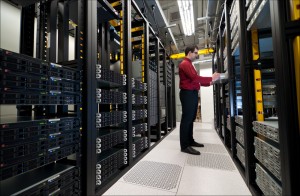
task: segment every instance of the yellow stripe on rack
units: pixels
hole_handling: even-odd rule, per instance
[[[209,54],[214,52],[214,49],[210,48],[206,48],[204,49],[198,50],[198,54],[200,55],[204,55]],[[180,59],[185,57],[185,53],[183,52],[184,53],[179,53],[170,55],[170,58],[173,59]]]
[[[117,1],[110,4],[112,5],[110,6],[114,7],[118,6],[122,4],[121,1]]]
[[[124,21],[120,20],[120,26],[121,24],[120,33],[120,48],[121,46],[120,51],[120,74],[124,74],[124,46],[123,31],[123,22]],[[122,10],[120,14],[122,15]]]
[[[259,121],[264,121],[263,106],[262,86],[261,77],[261,72],[262,71],[254,69],[254,78],[255,96],[256,114],[256,120]]]
[[[299,128],[300,126],[300,36],[296,36],[293,42],[294,60],[295,71],[296,85],[297,102],[298,110],[298,118]],[[290,0],[291,15],[291,19],[292,21],[296,20],[300,20],[300,1]],[[300,130],[299,131],[300,133]]]
[[[300,126],[300,36],[297,36],[294,40],[293,42],[294,56],[295,75],[296,81],[296,87],[298,111],[298,118],[299,128]]]
[[[300,18],[300,1],[298,0],[290,0],[291,17],[291,20],[299,20]]]
[[[257,30],[253,30],[251,31],[252,39],[252,52],[253,60],[258,60],[259,58],[259,54],[258,39],[258,32]]]
[[[109,23],[113,26],[115,27],[120,25],[120,23],[116,20],[110,20]]]
[[[139,27],[136,27],[131,29],[131,32],[143,31],[144,30],[143,26]]]
[[[142,81],[144,84],[145,80],[145,54],[144,43],[145,39],[144,38],[144,33],[142,36]]]

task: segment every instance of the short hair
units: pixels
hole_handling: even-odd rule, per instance
[[[185,56],[187,56],[189,52],[194,52],[195,49],[199,50],[197,49],[199,48],[195,45],[191,46],[186,47],[185,52]]]

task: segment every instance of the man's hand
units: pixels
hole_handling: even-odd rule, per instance
[[[212,76],[212,82],[213,82],[220,79],[220,73],[215,72]]]

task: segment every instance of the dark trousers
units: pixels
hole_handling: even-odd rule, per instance
[[[198,102],[198,91],[196,90],[181,90],[180,93],[180,99],[182,106],[182,115],[180,127],[180,141],[181,149],[184,149],[191,145],[194,141],[193,136],[193,123],[196,117]]]

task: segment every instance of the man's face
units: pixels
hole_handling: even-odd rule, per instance
[[[195,49],[194,52],[191,52],[191,61],[195,61],[193,60],[198,59],[199,55],[198,54],[198,49]]]

